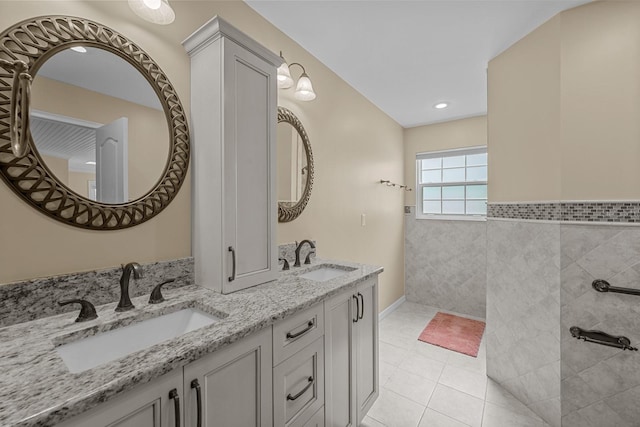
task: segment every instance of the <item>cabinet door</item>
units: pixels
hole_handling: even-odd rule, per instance
[[[359,320],[355,323],[356,331],[356,374],[357,378],[356,385],[357,419],[359,425],[379,394],[378,373],[378,311],[377,288],[377,279],[371,279],[358,286],[356,295],[360,300],[360,307]]]
[[[184,367],[185,408],[185,426],[197,426],[197,393],[192,381],[197,380],[201,393],[202,427],[272,427],[272,344],[271,327],[200,359]]]
[[[224,47],[224,189],[224,245],[227,257],[224,292],[226,293],[263,283],[277,278],[277,252],[275,230],[277,219],[277,207],[275,194],[276,176],[275,166],[276,144],[277,100],[275,67],[229,40],[224,40]]]
[[[355,394],[356,376],[354,367],[355,353],[355,345],[354,326],[357,319],[356,315],[354,294],[350,291],[339,295],[330,299],[325,302],[325,388],[326,392],[325,399],[326,427],[353,427],[357,425],[355,418]]]
[[[171,390],[176,390],[179,401],[183,399],[183,384],[182,369],[177,369],[165,375],[146,384],[140,386],[114,399],[58,425],[62,427],[167,427],[176,427],[176,416],[182,422],[182,407],[176,414],[175,407],[175,400],[169,396]]]

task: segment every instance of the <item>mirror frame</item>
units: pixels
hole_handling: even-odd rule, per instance
[[[278,202],[278,222],[288,222],[292,221],[302,214],[310,198],[314,177],[314,167],[313,156],[309,139],[307,134],[302,124],[295,114],[286,108],[282,107],[278,107],[278,123],[285,122],[290,124],[296,129],[302,140],[305,150],[308,168],[308,173],[305,188],[301,198],[294,206],[287,206],[282,202]]]
[[[169,130],[169,155],[161,177],[145,195],[131,202],[120,204],[107,204],[93,201],[78,194],[60,182],[43,161],[29,132],[28,139],[28,150],[26,156],[19,158],[12,153],[9,135],[9,115],[12,84],[11,73],[0,66],[0,177],[18,196],[35,208],[48,216],[71,226],[94,230],[117,230],[136,226],[156,216],[171,203],[185,180],[190,159],[190,140],[187,119],[177,94],[167,77],[149,55],[128,38],[104,25],[82,18],[67,16],[43,16],[23,21],[0,33],[0,58],[11,61],[21,60],[27,63],[29,72],[33,76],[44,62],[53,55],[63,50],[79,45],[107,50],[125,60],[144,76],[156,93],[163,107]]]

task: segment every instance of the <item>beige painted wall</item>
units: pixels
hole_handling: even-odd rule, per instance
[[[487,121],[486,116],[479,116],[435,124],[404,129],[404,181],[413,191],[405,193],[405,206],[416,206],[416,154],[425,152],[487,145]]]
[[[68,185],[69,181],[69,172],[68,161],[67,159],[50,156],[42,156],[45,162],[53,174],[58,177],[63,184]]]
[[[282,50],[289,61],[303,63],[319,96],[312,103],[302,103],[292,98],[292,90],[281,93],[279,103],[293,111],[303,123],[310,138],[316,164],[314,189],[307,209],[297,221],[277,226],[279,243],[310,238],[318,240],[318,256],[383,265],[386,269],[380,279],[380,310],[403,295],[403,193],[378,184],[379,179],[401,181],[403,177],[403,129],[307,52],[240,1],[216,2],[193,2],[174,0],[172,4],[176,12],[176,22],[165,27],[149,24],[134,16],[125,1],[39,2],[3,2],[0,17],[0,29],[30,17],[51,14],[82,16],[108,25],[130,37],[157,61],[174,85],[187,112],[189,108],[189,60],[180,42],[217,13],[274,52]],[[0,233],[4,241],[14,242],[10,251],[7,245],[0,247],[0,283],[22,279],[112,266],[134,260],[142,262],[183,257],[191,254],[190,185],[188,181],[171,205],[155,219],[132,229],[107,233],[79,230],[50,220],[21,201],[4,185],[0,185],[0,200],[3,207]],[[366,226],[360,226],[363,212],[366,216]],[[16,224],[25,225],[22,230]]]
[[[169,151],[169,131],[163,111],[147,107],[47,78],[35,76],[32,89],[32,108],[69,117],[98,123],[107,124],[122,117],[128,117],[128,162],[129,200],[135,200],[146,194],[160,178],[165,167]],[[83,189],[86,193],[86,184]]]
[[[525,37],[489,63],[488,74],[488,151],[490,166],[488,172],[488,194],[489,202],[540,201],[559,200],[561,196],[560,175],[561,171],[560,138],[560,16],[556,16]]]
[[[589,4],[563,13],[561,17],[562,50],[561,55],[562,156],[562,200],[640,200],[640,1],[612,1]]]
[[[639,200],[640,194],[640,77],[640,2],[626,1],[602,1],[588,4],[560,13],[489,63],[488,122],[490,167],[489,172],[489,202],[570,200]]]
[[[69,187],[73,189],[78,193],[84,197],[89,198],[89,181],[96,181],[96,175],[92,173],[80,172],[69,171]]]

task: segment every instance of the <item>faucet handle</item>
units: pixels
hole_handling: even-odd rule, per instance
[[[165,301],[165,300],[161,292],[161,287],[166,284],[170,283],[175,282],[176,278],[173,278],[159,284],[154,287],[150,296],[149,303],[150,304],[155,304],[160,303]]]
[[[305,259],[304,264],[311,264],[311,258],[310,258],[312,254],[315,254],[315,250],[310,250],[307,255]]]
[[[94,305],[90,302],[83,299],[70,299],[72,300],[59,301],[58,304],[59,306],[63,306],[76,303],[81,304],[81,310],[78,317],[76,318],[75,322],[82,322],[96,319],[98,317]]]
[[[283,271],[291,269],[288,261],[286,258],[280,258],[277,260],[285,262],[284,263],[282,271],[283,269]]]

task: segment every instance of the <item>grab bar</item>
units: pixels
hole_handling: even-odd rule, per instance
[[[571,335],[575,338],[584,340],[586,342],[592,342],[598,344],[622,349],[623,350],[638,351],[638,348],[632,347],[629,338],[622,336],[614,336],[601,331],[591,330],[584,330],[574,325],[570,330]]]
[[[601,292],[610,292],[626,294],[632,295],[636,295],[640,296],[640,289],[635,289],[619,287],[611,286],[606,280],[597,279],[592,282],[592,286],[596,291]]]

